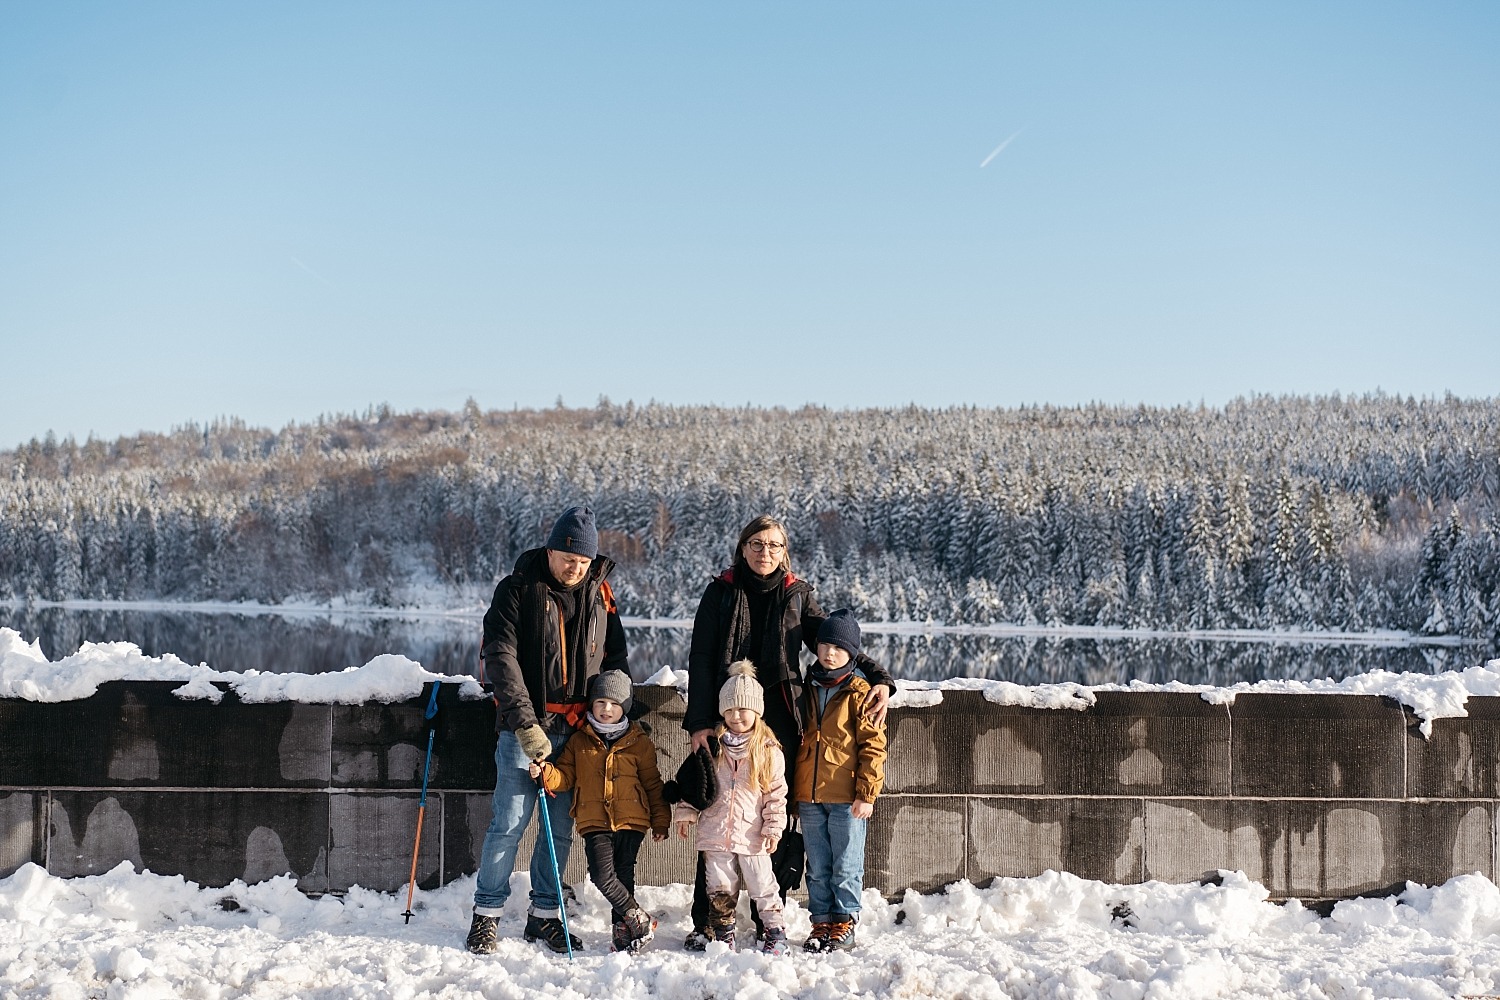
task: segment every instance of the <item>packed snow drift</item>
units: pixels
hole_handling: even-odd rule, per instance
[[[304,1000],[455,998],[661,998],[665,1000],[831,1000],[842,997],[1027,998],[1126,1000],[1240,997],[1449,999],[1500,993],[1500,891],[1482,875],[1461,876],[1433,889],[1410,885],[1400,897],[1340,902],[1326,919],[1294,903],[1271,904],[1264,889],[1238,873],[1224,873],[1220,885],[1109,885],[1051,871],[1030,879],[999,879],[985,889],[961,882],[936,895],[908,894],[889,904],[870,889],[853,952],[772,957],[711,944],[707,954],[684,951],[691,891],[684,885],[641,889],[642,901],[663,920],[655,941],[641,954],[609,953],[609,906],[591,885],[582,885],[570,919],[585,946],[573,962],[521,940],[524,906],[512,905],[501,921],[501,949],[494,956],[472,956],[463,947],[473,889],[472,878],[418,896],[415,919],[403,923],[404,897],[354,889],[343,898],[303,896],[289,877],[212,889],[122,866],[102,875],[63,881],[30,864],[0,883],[0,995],[14,1000],[298,998]],[[807,912],[792,902],[788,909],[790,935],[799,943],[810,930]],[[524,900],[526,875],[515,875],[515,893]]]

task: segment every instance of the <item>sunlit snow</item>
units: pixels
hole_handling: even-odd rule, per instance
[[[1343,902],[1325,919],[1295,903],[1277,905],[1241,873],[1224,873],[1222,885],[1110,885],[1052,871],[1030,879],[999,879],[985,889],[958,882],[944,893],[886,903],[871,889],[854,952],[777,958],[711,945],[708,954],[683,951],[690,891],[685,885],[641,889],[642,901],[662,919],[657,940],[638,956],[608,953],[608,905],[591,886],[582,885],[570,918],[585,947],[572,962],[522,941],[523,907],[513,904],[502,918],[499,953],[473,956],[463,948],[473,889],[472,878],[418,896],[415,920],[404,923],[405,895],[353,889],[343,898],[307,899],[288,876],[245,887],[203,888],[179,878],[134,872],[126,863],[103,875],[63,881],[30,864],[0,883],[0,995],[17,1000],[297,998],[583,997],[688,1000],[792,997],[825,1000],[841,997],[1052,998],[1367,997],[1444,998],[1493,994],[1500,986],[1500,891],[1482,875],[1461,876],[1433,889],[1412,885],[1398,898]],[[799,943],[809,931],[808,913],[794,902],[789,909],[790,935]],[[517,874],[514,891],[524,899],[526,875]]]

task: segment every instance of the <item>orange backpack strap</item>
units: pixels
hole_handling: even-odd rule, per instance
[[[589,709],[588,704],[584,702],[550,703],[544,704],[545,712],[563,716],[570,729],[578,729],[583,725],[585,716]]]
[[[600,593],[605,609],[607,613],[618,614],[617,604],[613,596],[612,589],[607,581],[601,581],[600,586]]]

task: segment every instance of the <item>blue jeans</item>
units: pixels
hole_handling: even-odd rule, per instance
[[[497,772],[491,819],[483,844],[474,896],[474,913],[498,917],[510,894],[510,877],[514,869],[519,841],[531,818],[537,800],[538,786],[528,774],[528,761],[514,733],[502,730],[498,735],[495,757]],[[530,862],[531,890],[531,912],[539,916],[557,916],[560,906],[560,891],[553,878],[551,860],[540,832]],[[549,817],[559,872],[566,866],[572,841],[571,791],[563,791],[548,799]],[[554,753],[566,742],[567,735],[550,735]]]
[[[841,916],[856,920],[861,905],[867,820],[852,818],[852,803],[819,803],[799,802],[798,807],[807,858],[806,875],[810,915],[813,922],[826,922]]]

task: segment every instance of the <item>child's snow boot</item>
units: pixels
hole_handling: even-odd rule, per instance
[[[710,923],[713,938],[728,945],[731,951],[735,951],[735,933],[736,908],[739,893],[715,892],[709,895]]]
[[[791,948],[784,928],[768,928],[764,929],[761,950],[764,954],[782,956],[790,954]]]
[[[855,944],[855,924],[853,920],[846,917],[839,917],[830,923],[826,943],[823,950],[827,951],[852,949]]]
[[[611,950],[615,952],[625,951],[629,949],[631,938],[630,931],[627,925],[622,921],[617,920],[612,923],[611,932]]]
[[[827,921],[814,923],[810,935],[803,944],[804,951],[818,953],[827,949],[831,924]]]
[[[629,940],[625,950],[636,953],[642,950],[654,937],[654,932],[657,927],[657,921],[641,908],[637,907],[630,910],[625,914],[623,923],[629,936]]]

